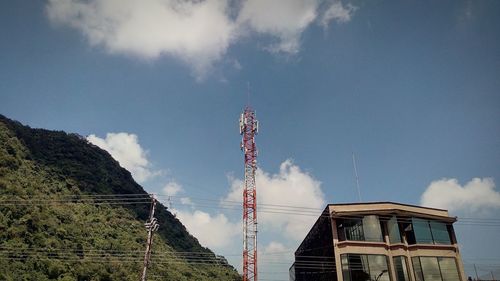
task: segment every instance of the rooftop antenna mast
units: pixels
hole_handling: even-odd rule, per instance
[[[359,181],[359,179],[357,169],[356,160],[354,152],[352,152],[352,156],[353,166],[355,177],[356,184],[358,196],[358,201],[360,202],[362,201],[361,196]]]
[[[243,202],[243,281],[257,281],[257,204],[256,182],[255,181],[257,150],[255,142],[255,136],[258,132],[259,123],[256,119],[255,111],[248,105],[247,105],[240,117],[239,123],[240,127],[240,133],[242,136],[241,148],[244,153],[244,168],[245,174],[244,179]]]
[[[251,106],[250,105],[250,82],[247,81],[247,107]]]

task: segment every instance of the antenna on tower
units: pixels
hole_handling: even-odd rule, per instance
[[[361,195],[359,183],[359,179],[357,170],[356,161],[355,155],[353,151],[352,154],[352,156],[353,166],[355,178],[359,202],[361,202]]]
[[[250,83],[251,82],[247,81],[247,105],[249,108],[250,104]]]

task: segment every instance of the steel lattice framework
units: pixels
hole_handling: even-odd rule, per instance
[[[240,133],[243,137],[242,138],[241,148],[244,152],[245,172],[243,196],[243,281],[257,281],[257,198],[255,178],[256,167],[257,150],[255,142],[255,136],[258,132],[258,121],[256,120],[255,111],[247,106],[240,117]]]

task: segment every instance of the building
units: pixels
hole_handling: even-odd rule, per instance
[[[375,203],[331,204],[327,206],[296,251],[295,260],[289,271],[291,281],[395,281],[466,281],[463,265],[453,227],[456,217],[450,217],[446,210],[388,202],[373,202]]]

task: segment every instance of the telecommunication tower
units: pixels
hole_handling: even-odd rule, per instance
[[[255,112],[251,107],[247,106],[241,115],[239,123],[240,127],[240,133],[242,136],[241,148],[244,152],[245,174],[244,179],[243,202],[243,281],[257,281],[257,198],[255,178],[256,167],[257,150],[255,142],[255,136],[258,132],[258,122],[256,118]]]

